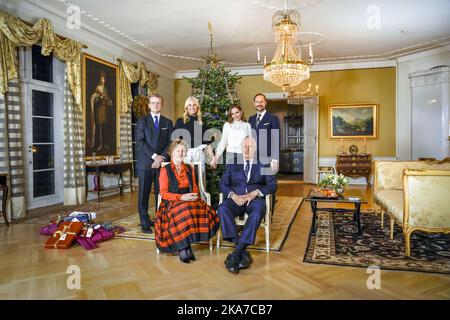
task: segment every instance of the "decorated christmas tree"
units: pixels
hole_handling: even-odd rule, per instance
[[[213,49],[213,38],[210,24],[208,24],[211,40],[210,47],[208,55],[205,59],[205,65],[199,69],[199,73],[197,78],[185,78],[192,86],[192,95],[196,97],[200,103],[203,115],[203,120],[207,127],[222,130],[224,122],[228,119],[227,110],[230,104],[239,104],[240,100],[237,96],[236,86],[241,77],[226,70]],[[219,165],[215,171],[207,166],[206,175],[206,184],[207,192],[211,193],[212,206],[217,208],[219,196],[219,192],[218,183],[222,174],[224,169],[224,165]]]

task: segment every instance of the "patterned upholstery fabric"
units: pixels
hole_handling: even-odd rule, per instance
[[[450,162],[438,164],[430,164],[425,162],[413,161],[375,161],[376,172],[377,178],[377,190],[387,189],[388,190],[402,190],[403,188],[402,175],[403,169],[413,169],[446,170],[450,170]]]
[[[388,212],[395,216],[399,222],[403,222],[403,190],[379,190],[375,195],[375,197],[380,204],[385,208],[386,208]]]
[[[376,161],[376,165],[377,171],[376,169],[377,179],[377,190],[403,190],[402,181],[402,170],[408,167],[406,162],[402,162],[388,161],[384,162],[380,161]]]
[[[428,232],[450,232],[450,162],[443,160],[446,162],[438,163],[431,163],[416,161],[375,161],[375,177],[374,196],[375,202],[381,205],[391,217],[396,219],[398,224],[403,230],[407,242],[405,256],[411,256],[410,235],[417,227]],[[391,225],[391,238],[393,233],[393,225]],[[406,181],[404,182],[403,177],[405,173]],[[437,174],[436,170],[440,170]],[[403,208],[406,204],[407,208]],[[407,195],[404,188],[406,188]]]
[[[410,226],[414,226],[426,228],[450,228],[450,197],[449,193],[450,187],[450,175],[446,176],[408,176],[409,219]]]

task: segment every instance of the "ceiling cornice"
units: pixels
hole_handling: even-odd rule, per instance
[[[393,67],[397,66],[395,60],[388,59],[390,60],[377,60],[355,61],[347,61],[332,63],[328,63],[314,64],[311,68],[311,72],[328,71],[338,70],[359,69]],[[237,73],[239,76],[256,75],[263,75],[263,67],[261,66],[259,67],[247,67],[225,68],[233,73]],[[185,77],[189,78],[193,78],[198,76],[198,70],[187,70],[183,71],[176,72],[174,78],[177,79],[181,79]]]
[[[424,51],[406,54],[398,57],[397,56],[396,61],[399,63],[403,63],[409,61],[418,59],[442,53],[449,52],[450,52],[450,44],[444,46]]]
[[[130,44],[122,41],[116,38],[109,36],[102,32],[86,24],[82,23],[81,29],[95,36],[99,37],[120,47],[124,50],[127,51],[133,55],[139,60],[144,59],[144,62],[150,63],[150,70],[166,77],[173,78],[173,76],[176,71],[165,63],[160,61],[152,56],[149,56],[149,53],[145,50],[137,48],[130,48]],[[52,17],[58,18],[66,21],[67,15],[65,12],[62,12],[38,0],[27,0],[20,2],[20,6],[22,6],[26,9],[30,10],[33,12],[32,8],[27,8],[27,4],[28,5],[34,6],[48,13]],[[58,32],[61,30],[56,30],[54,31]]]

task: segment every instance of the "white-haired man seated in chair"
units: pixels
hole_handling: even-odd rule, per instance
[[[218,209],[219,216],[224,240],[236,243],[236,249],[228,255],[225,261],[225,266],[228,271],[237,274],[239,270],[249,267],[253,260],[252,259],[250,253],[246,250],[246,246],[254,244],[257,230],[265,214],[266,208],[265,196],[268,194],[275,194],[277,187],[276,180],[270,167],[259,164],[256,159],[256,141],[251,137],[246,137],[242,143],[243,153],[243,160],[236,164],[227,164],[225,171],[219,183],[220,190],[223,194],[225,199]],[[249,214],[241,234],[239,235],[235,221],[236,217],[245,213]]]

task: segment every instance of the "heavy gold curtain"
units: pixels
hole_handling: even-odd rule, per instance
[[[59,59],[67,64],[66,70],[69,86],[74,97],[74,103],[81,111],[81,50],[83,46],[81,43],[58,35],[53,32],[52,26],[48,20],[41,18],[34,25],[30,25],[18,18],[0,10],[0,93],[4,95],[8,90],[8,80],[18,78],[17,61],[17,47],[22,46],[31,46],[38,43],[42,45],[41,53],[46,56],[52,53]]]
[[[138,62],[135,66],[125,61],[120,60],[119,72],[119,76],[122,90],[121,93],[121,109],[122,113],[127,113],[129,104],[133,101],[131,90],[131,83],[135,83],[139,81],[140,86],[144,87],[145,86],[147,87],[150,93],[152,93],[156,90],[157,84],[157,75],[147,70],[143,62]]]

